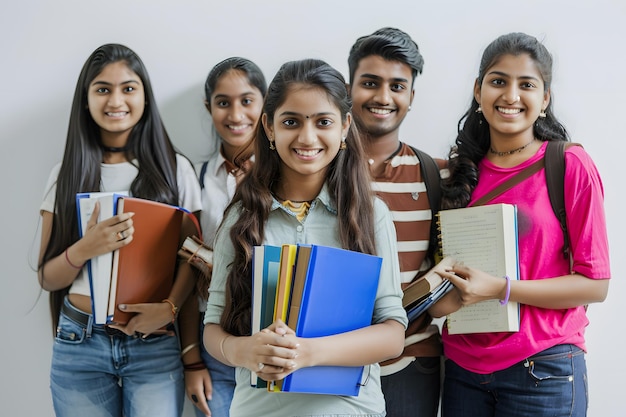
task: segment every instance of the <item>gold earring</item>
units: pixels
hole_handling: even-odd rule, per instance
[[[476,108],[475,113],[482,113],[482,109],[480,105],[479,105],[477,109]]]
[[[347,147],[346,142],[346,138],[345,136],[341,138],[343,139],[342,140],[340,146],[340,150],[345,150]]]
[[[541,118],[545,118],[546,116],[545,109],[542,109],[540,113],[539,112],[539,117]]]
[[[274,143],[271,139],[269,142],[269,149],[273,151],[274,150],[276,150]]]

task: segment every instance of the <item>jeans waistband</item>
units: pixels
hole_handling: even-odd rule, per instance
[[[106,325],[97,325],[93,323],[93,316],[78,309],[71,305],[68,299],[66,297],[61,307],[61,313],[72,320],[81,325],[84,326],[88,334],[91,335],[93,329],[98,329],[105,332],[111,336],[127,336],[125,333],[117,329],[112,328]]]
[[[67,297],[62,304],[61,309],[61,313],[77,323],[85,327],[89,336],[91,334],[93,329],[95,329],[106,332],[109,336],[132,337],[128,335],[120,330],[111,327],[107,325],[97,325],[93,323],[93,316],[78,309],[71,305]],[[142,337],[145,339],[162,336],[161,334],[156,333]],[[175,327],[171,324],[166,327],[166,330],[171,330],[175,331]],[[136,334],[134,337],[142,336],[140,334]]]
[[[557,345],[547,349],[532,356],[525,361],[551,360],[558,359],[566,357],[572,357],[584,354],[584,351],[578,347],[574,345],[568,344],[562,345]]]

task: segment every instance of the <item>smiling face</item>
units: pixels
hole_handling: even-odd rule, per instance
[[[492,142],[504,139],[514,139],[522,143],[526,143],[533,138],[533,125],[539,116],[539,113],[547,107],[550,99],[549,91],[544,92],[544,82],[534,60],[528,54],[512,55],[508,54],[502,56],[486,71],[482,83],[475,85],[475,99],[480,104],[483,114],[489,125]]]
[[[331,100],[325,91],[320,88],[300,85],[296,84],[289,87],[285,100],[276,110],[273,121],[271,125],[265,113],[262,118],[264,128],[268,137],[274,144],[281,160],[281,172],[284,183],[295,184],[306,182],[308,186],[321,188],[325,180],[326,169],[336,156],[340,149],[342,138],[347,135],[351,119],[350,113],[343,122],[340,110]],[[294,198],[289,195],[284,198]]]
[[[354,74],[354,81],[350,88],[353,105],[353,112],[355,119],[371,138],[392,134],[397,136],[399,128],[407,113],[414,97],[414,92],[412,88],[412,71],[410,66],[400,61],[389,61],[377,55],[370,55],[360,60]]]
[[[237,70],[231,70],[220,77],[210,98],[209,108],[216,131],[223,140],[224,151],[227,156],[235,153],[237,149],[247,144],[253,137],[257,123],[262,112],[263,98],[260,90],[250,83],[244,72]]]
[[[89,85],[87,96],[89,111],[94,121],[100,128],[102,141],[105,146],[122,147],[126,144],[129,135],[133,128],[139,121],[143,115],[145,107],[145,96],[143,83],[138,75],[128,67],[125,62],[120,61],[106,65],[102,71],[95,77]]]

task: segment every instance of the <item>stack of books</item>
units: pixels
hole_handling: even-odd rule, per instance
[[[452,284],[448,280],[444,278],[438,273],[454,265],[454,258],[449,256],[443,259],[426,273],[412,282],[404,288],[403,305],[410,323],[420,316],[453,288]]]
[[[129,197],[120,193],[79,193],[76,197],[80,236],[84,234],[97,201],[100,205],[99,222],[123,212],[134,212],[133,221],[134,232],[131,243],[117,250],[90,259],[84,271],[90,285],[94,323],[99,324],[125,324],[135,314],[121,311],[117,306],[121,304],[160,302],[169,296],[175,274],[183,214],[182,208],[143,199]]]
[[[371,325],[382,262],[382,258],[375,256],[328,246],[316,245],[292,245],[270,246],[255,246],[253,253],[253,273],[252,330],[253,334],[268,326],[276,319],[281,319],[300,337],[320,337],[348,332]],[[252,373],[251,385],[274,392],[291,392],[357,396],[362,382],[364,367],[319,366],[299,369],[280,381],[265,382]]]

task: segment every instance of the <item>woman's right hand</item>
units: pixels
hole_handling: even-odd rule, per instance
[[[77,262],[83,263],[92,258],[118,249],[129,244],[133,239],[134,230],[132,217],[135,213],[122,213],[99,222],[97,221],[100,208],[100,203],[96,202],[93,212],[87,224],[87,227],[82,238],[73,246],[72,253]]]
[[[298,355],[298,349],[299,345],[295,336],[295,332],[280,320],[276,320],[272,325],[251,336],[251,354],[246,367],[255,372],[262,379],[268,381],[282,379],[296,369],[297,365],[296,359]]]

